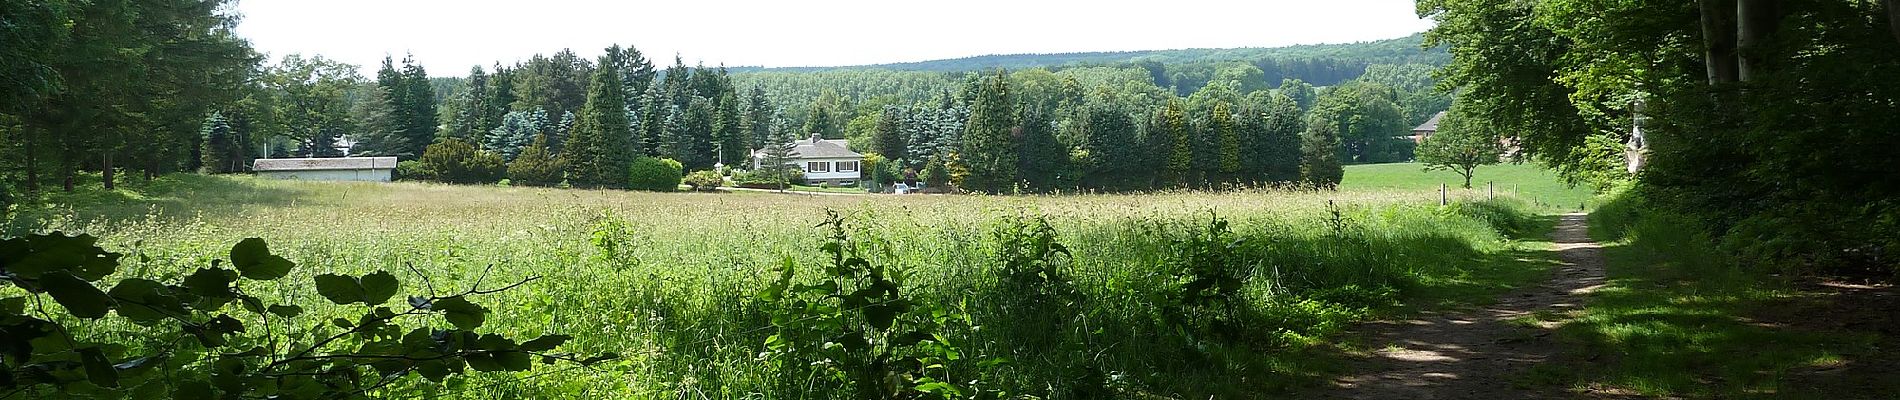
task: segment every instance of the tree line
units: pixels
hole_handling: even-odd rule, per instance
[[[8,108],[0,111],[0,134],[7,138],[0,170],[11,186],[31,191],[52,180],[70,187],[96,170],[109,188],[130,170],[148,177],[176,171],[245,172],[255,157],[396,156],[406,164],[398,170],[405,177],[460,182],[490,182],[504,178],[524,184],[627,188],[629,167],[642,157],[676,160],[685,171],[710,170],[716,165],[749,166],[753,150],[772,150],[812,135],[849,139],[853,149],[889,161],[868,166],[866,180],[890,183],[906,169],[977,191],[1130,190],[1241,185],[1335,185],[1338,164],[1401,161],[1411,158],[1405,130],[1449,103],[1449,96],[1435,91],[1429,65],[1368,65],[1351,80],[1319,87],[1293,78],[1267,85],[1259,63],[1233,61],[1161,66],[1149,62],[958,73],[846,70],[799,73],[731,73],[724,67],[689,66],[677,55],[670,66],[657,66],[636,48],[615,45],[593,60],[567,49],[515,63],[473,67],[463,77],[434,77],[411,55],[385,58],[373,77],[362,76],[360,67],[315,55],[289,54],[268,62],[229,30],[237,21],[223,3],[114,14],[106,3],[77,3],[22,11],[23,23],[11,25],[6,60]],[[114,48],[143,48],[141,54],[107,51]],[[1191,92],[1175,84],[1195,80]]]

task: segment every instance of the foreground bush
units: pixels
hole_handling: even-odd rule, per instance
[[[97,247],[92,236],[52,234],[13,238],[0,243],[0,272],[6,284],[26,292],[25,296],[0,299],[0,394],[25,394],[27,398],[254,398],[309,399],[362,398],[413,376],[438,384],[470,371],[523,371],[532,368],[535,358],[548,365],[562,360],[586,365],[614,358],[613,354],[589,357],[554,351],[571,336],[550,333],[524,342],[502,335],[477,333],[492,312],[470,299],[511,289],[535,278],[499,288],[436,292],[432,282],[426,294],[409,296],[396,307],[385,306],[403,288],[397,278],[384,270],[359,276],[326,273],[314,276],[315,292],[332,303],[361,311],[360,316],[310,313],[297,304],[273,304],[249,294],[291,274],[294,263],[270,252],[263,239],[245,239],[230,249],[228,265],[217,259],[172,283],[128,277],[105,289],[103,278],[115,274],[122,256]],[[44,303],[58,303],[67,314],[50,317]]]
[[[677,190],[683,179],[683,168],[681,163],[674,160],[649,157],[642,157],[633,161],[630,171],[629,188],[635,190],[658,191],[664,192]]]
[[[530,186],[555,186],[563,180],[565,167],[564,160],[553,155],[548,148],[546,135],[537,135],[531,145],[524,149],[521,153],[508,167],[508,176],[512,183]]]

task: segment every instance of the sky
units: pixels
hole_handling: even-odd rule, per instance
[[[786,1],[752,0],[701,1],[461,0],[239,0],[239,33],[275,59],[291,53],[311,54],[359,65],[371,74],[385,56],[411,54],[434,76],[464,76],[472,66],[516,61],[569,48],[586,57],[598,57],[611,44],[633,45],[662,67],[677,53],[688,64],[783,67],[857,65],[930,60],[996,54],[1283,46],[1299,44],[1342,43],[1401,37],[1428,29],[1432,24],[1415,16],[1413,0],[1099,1],[976,0],[956,1]]]

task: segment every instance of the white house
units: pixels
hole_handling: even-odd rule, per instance
[[[790,162],[803,170],[806,181],[813,184],[827,184],[837,186],[852,186],[857,184],[861,176],[860,172],[863,155],[849,150],[847,140],[825,140],[814,134],[809,139],[796,142],[796,146],[790,153]],[[761,150],[752,152],[752,169],[758,169],[766,157],[765,152]]]
[[[309,158],[255,159],[253,165],[253,172],[260,177],[287,179],[327,181],[363,181],[386,182],[390,181],[397,163],[397,157],[343,157],[341,158]]]

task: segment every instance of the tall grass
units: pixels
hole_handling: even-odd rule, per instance
[[[1244,398],[1317,383],[1322,377],[1313,349],[1346,325],[1400,305],[1480,297],[1537,277],[1544,265],[1503,263],[1525,249],[1513,237],[1540,233],[1521,202],[1505,200],[1438,207],[1436,192],[1392,191],[1190,193],[1010,197],[948,196],[817,197],[756,194],[650,193],[415,184],[308,183],[220,177],[167,176],[148,186],[78,195],[17,212],[7,232],[62,230],[98,234],[109,249],[130,254],[118,278],[173,277],[218,258],[240,237],[263,237],[274,251],[304,266],[285,281],[302,282],[317,274],[416,269],[441,287],[470,285],[492,266],[491,283],[541,275],[532,285],[485,299],[495,313],[484,328],[516,335],[571,334],[573,350],[620,353],[626,358],[594,370],[547,369],[520,375],[481,373],[448,389],[463,397],[602,398],[836,398],[849,392],[818,376],[790,376],[759,359],[771,320],[757,294],[772,281],[771,267],[789,259],[801,266],[825,265],[820,223],[828,209],[843,213],[853,237],[867,242],[869,262],[903,271],[908,293],[969,317],[969,323],[945,334],[970,359],[1003,359],[999,365],[947,365],[946,376],[978,389],[1056,399],[1101,397]],[[1238,329],[1212,341],[1170,325],[1169,307],[1179,285],[1175,246],[1216,216],[1230,221],[1247,274]],[[1045,217],[1071,255],[1059,267],[1074,293],[1040,307],[1022,306],[1032,294],[1004,282],[999,231],[1020,217]],[[266,301],[304,304],[316,322],[341,313],[302,284],[256,290]],[[420,385],[387,394],[422,395]]]

